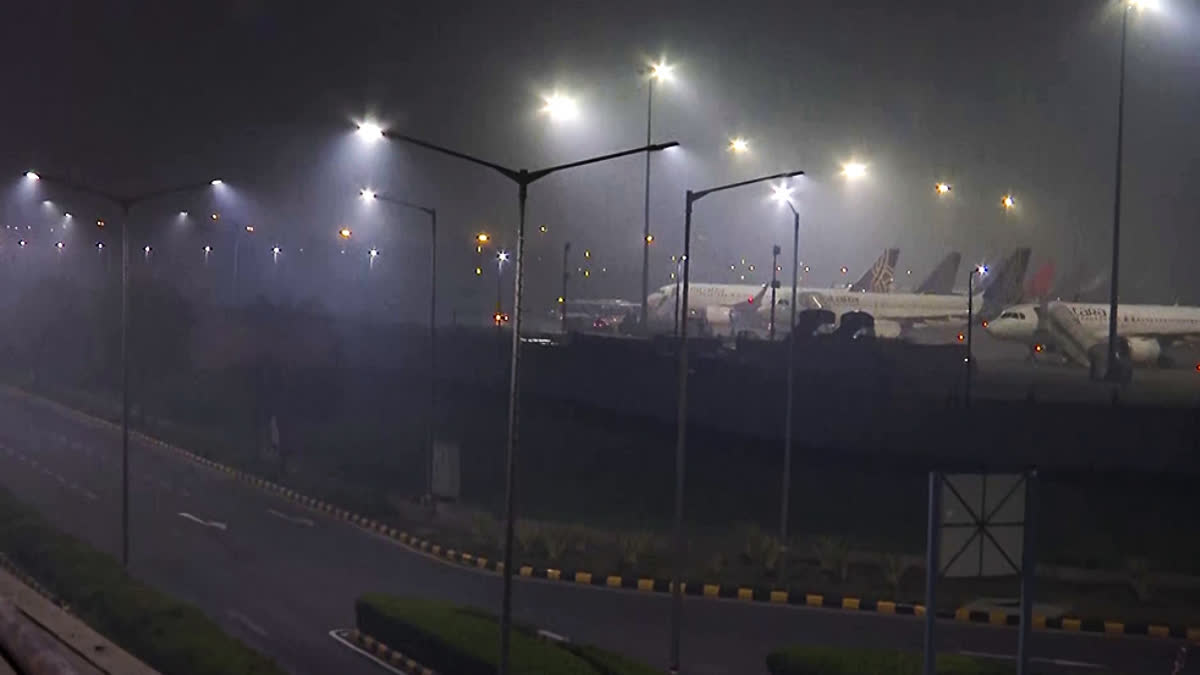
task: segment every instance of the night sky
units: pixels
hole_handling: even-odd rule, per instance
[[[193,251],[220,231],[184,230],[171,218],[179,210],[221,210],[226,224],[256,223],[254,249],[264,265],[276,243],[288,254],[339,246],[333,231],[342,224],[355,228],[355,245],[376,245],[384,252],[377,264],[395,284],[395,306],[421,317],[428,239],[420,215],[359,203],[361,186],[440,208],[445,314],[495,294],[494,276],[476,277],[472,233],[485,230],[514,246],[516,189],[496,174],[399,144],[364,145],[353,133],[355,120],[371,117],[392,128],[513,166],[534,168],[643,144],[647,84],[638,71],[661,56],[676,65],[674,81],[655,88],[654,140],[678,140],[683,147],[653,158],[651,287],[669,283],[670,257],[681,246],[683,191],[795,168],[808,173],[795,192],[803,218],[801,258],[814,266],[812,283],[829,284],[842,263],[860,271],[887,245],[902,248],[900,267],[920,277],[949,249],[963,250],[965,262],[996,258],[1013,245],[1033,245],[1036,259],[1056,258],[1061,274],[1084,262],[1099,271],[1109,264],[1120,18],[1117,2],[1080,0],[987,2],[830,0],[780,3],[680,2],[531,3],[275,2],[65,2],[9,3],[0,32],[4,93],[0,114],[0,168],[14,178],[0,197],[0,220],[43,227],[55,221],[40,207],[46,197],[89,220],[113,210],[59,191],[31,195],[15,186],[28,167],[127,193],[221,176],[231,187],[224,203],[209,195],[147,207],[135,220],[148,241]],[[1200,11],[1193,0],[1161,0],[1162,11],[1131,17],[1126,117],[1123,299],[1200,303],[1200,278],[1187,252],[1200,250],[1200,134]],[[551,177],[530,189],[529,282],[533,302],[549,308],[557,291],[562,242],[569,240],[589,279],[576,278],[578,295],[637,298],[640,263],[643,157]],[[763,185],[708,198],[697,204],[694,279],[736,282],[743,258],[758,265],[748,280],[765,281],[772,243],[790,244],[790,220]],[[539,112],[542,96],[556,90],[576,97],[582,114],[573,122],[555,122]],[[293,273],[296,293],[321,295],[318,265],[311,274]],[[867,162],[869,178],[850,185],[839,174],[842,161]],[[735,156],[725,146],[735,134],[749,138],[751,152]],[[951,198],[938,201],[931,186],[940,179],[954,184]],[[76,221],[72,245],[95,241]],[[1019,207],[1006,214],[998,204],[1011,191]],[[0,229],[0,249],[13,243]]]

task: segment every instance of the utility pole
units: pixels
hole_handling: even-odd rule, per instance
[[[769,337],[771,342],[775,341],[776,335],[776,294],[779,283],[777,277],[778,267],[778,258],[781,253],[781,247],[776,244],[773,248],[772,277],[771,286],[771,300],[769,326]]]
[[[560,308],[560,324],[563,335],[567,335],[567,308],[568,292],[569,270],[569,253],[571,245],[569,241],[563,245],[562,270]]]

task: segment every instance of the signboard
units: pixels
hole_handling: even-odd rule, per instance
[[[460,453],[458,445],[449,441],[435,440],[433,447],[432,468],[432,491],[435,498],[445,500],[457,500],[460,495]]]
[[[945,474],[942,483],[941,539],[939,565],[944,577],[977,577],[1021,575],[1026,507],[1025,474]]]

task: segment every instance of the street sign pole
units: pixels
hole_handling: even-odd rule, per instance
[[[940,555],[942,476],[939,472],[930,472],[929,479],[926,565],[925,620],[923,675],[936,675],[936,642],[935,638],[936,618],[936,585],[940,563]]]

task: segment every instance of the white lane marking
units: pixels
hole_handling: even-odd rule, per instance
[[[1042,657],[1031,657],[1031,661],[1046,663],[1062,667],[1084,668],[1098,670],[1108,670],[1109,668],[1105,665],[1080,661]],[[996,660],[1015,661],[1016,657],[1010,654],[998,654],[965,650],[960,650],[959,654],[966,656]]]
[[[344,635],[350,632],[346,629],[336,629],[329,631],[329,635],[344,646],[361,655],[367,658],[388,671],[397,675],[406,675],[406,673],[387,663],[349,641]]]
[[[239,611],[231,609],[226,612],[232,620],[238,623],[257,635],[261,637],[268,637],[267,631]]]
[[[295,524],[307,527],[314,527],[315,523],[311,520],[306,518],[293,516],[283,513],[272,508],[266,510],[270,514],[287,521]]]
[[[571,641],[564,636],[545,629],[539,629],[537,632],[537,636],[543,639],[560,643],[568,643]]]
[[[184,518],[205,526],[210,527],[224,531],[227,530],[227,525],[217,521],[209,521],[205,520],[186,512],[179,512],[178,515]]]

